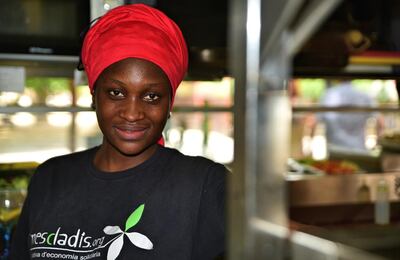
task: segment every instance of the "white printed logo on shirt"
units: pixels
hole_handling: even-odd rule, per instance
[[[106,236],[95,238],[80,229],[79,229],[73,234],[63,232],[62,228],[59,226],[55,232],[38,232],[30,235],[31,245],[31,259],[39,258],[62,259],[69,259],[76,260],[80,259],[87,260],[94,258],[101,257],[102,252],[100,250],[109,246],[107,254],[107,260],[115,260],[119,255],[123,247],[125,234],[128,237],[130,242],[137,247],[147,250],[153,250],[153,244],[147,236],[138,232],[129,232],[141,219],[144,209],[145,204],[141,204],[130,214],[125,223],[125,227],[123,231],[119,226],[106,226],[103,230],[106,235],[118,235],[107,241]]]
[[[119,236],[113,241],[108,250],[107,256],[107,260],[113,260],[117,258],[123,246],[123,242],[124,234],[128,237],[131,243],[140,248],[144,249],[149,250],[153,249],[153,245],[151,241],[144,235],[140,233],[136,232],[126,232],[130,229],[136,225],[139,221],[141,217],[144,210],[144,204],[142,204],[130,215],[126,221],[124,230],[123,232],[119,226],[106,226],[103,231],[108,235],[112,235],[119,234]]]

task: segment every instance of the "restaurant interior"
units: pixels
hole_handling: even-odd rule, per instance
[[[272,0],[168,1],[146,0],[95,0],[31,1],[1,1],[0,14],[0,223],[16,223],[23,198],[13,210],[4,207],[7,194],[1,190],[18,190],[24,196],[31,176],[39,164],[52,157],[86,149],[100,144],[102,139],[84,72],[77,70],[81,40],[80,34],[92,20],[119,5],[141,2],[157,7],[173,18],[182,29],[189,47],[189,70],[176,95],[175,107],[163,133],[167,146],[175,148],[188,155],[201,155],[227,166],[230,170],[227,199],[227,259],[400,259],[400,117],[399,113],[400,77],[400,2],[393,0],[296,0],[276,1]],[[3,237],[1,244],[3,250],[6,245]]]

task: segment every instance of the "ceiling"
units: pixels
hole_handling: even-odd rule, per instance
[[[294,74],[298,76],[315,76],[338,75],[343,74],[344,69],[349,63],[349,57],[368,51],[386,51],[395,52],[400,51],[400,1],[392,0],[344,0],[320,28],[304,45],[298,54],[294,57],[293,68]],[[154,6],[162,10],[173,19],[174,19],[181,28],[189,46],[190,56],[189,78],[212,79],[218,78],[229,74],[227,63],[227,50],[228,6],[229,1],[225,0],[211,1],[213,0],[191,1],[184,0],[156,1],[152,0]],[[393,66],[392,72],[389,76],[397,76],[397,67]],[[384,76],[373,72],[368,76]],[[305,1],[304,8],[311,1]],[[368,75],[363,72],[363,76]]]

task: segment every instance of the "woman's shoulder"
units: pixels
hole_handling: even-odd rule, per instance
[[[66,162],[75,162],[84,159],[96,150],[99,147],[94,147],[85,150],[79,151],[61,155],[55,156],[50,158],[42,163],[42,164],[46,165],[47,164],[61,163]]]
[[[89,163],[91,154],[93,154],[97,147],[92,148],[88,149],[82,151],[74,152],[67,154],[55,156],[48,159],[39,165],[37,169],[37,173],[49,171],[53,171],[55,169],[61,170],[65,170],[71,168],[80,168]]]
[[[197,173],[203,175],[211,174],[215,175],[219,175],[223,176],[228,172],[227,168],[222,164],[214,161],[210,159],[203,156],[196,156],[186,155],[182,153],[176,149],[172,148],[164,148],[164,153],[168,154],[167,159],[168,157],[167,163],[176,171],[181,171],[187,173],[189,172],[194,174]]]
[[[199,156],[187,155],[174,148],[172,148],[164,147],[164,153],[169,154],[170,160],[172,159],[175,163],[181,163],[187,165],[185,164],[200,166],[200,165],[206,167],[213,166],[218,167],[223,166],[222,164],[214,161],[210,159],[203,156]]]

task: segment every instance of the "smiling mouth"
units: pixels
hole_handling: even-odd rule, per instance
[[[131,126],[114,126],[114,128],[116,131],[116,132],[121,139],[130,141],[134,141],[138,140],[143,139],[148,129],[147,127]]]

